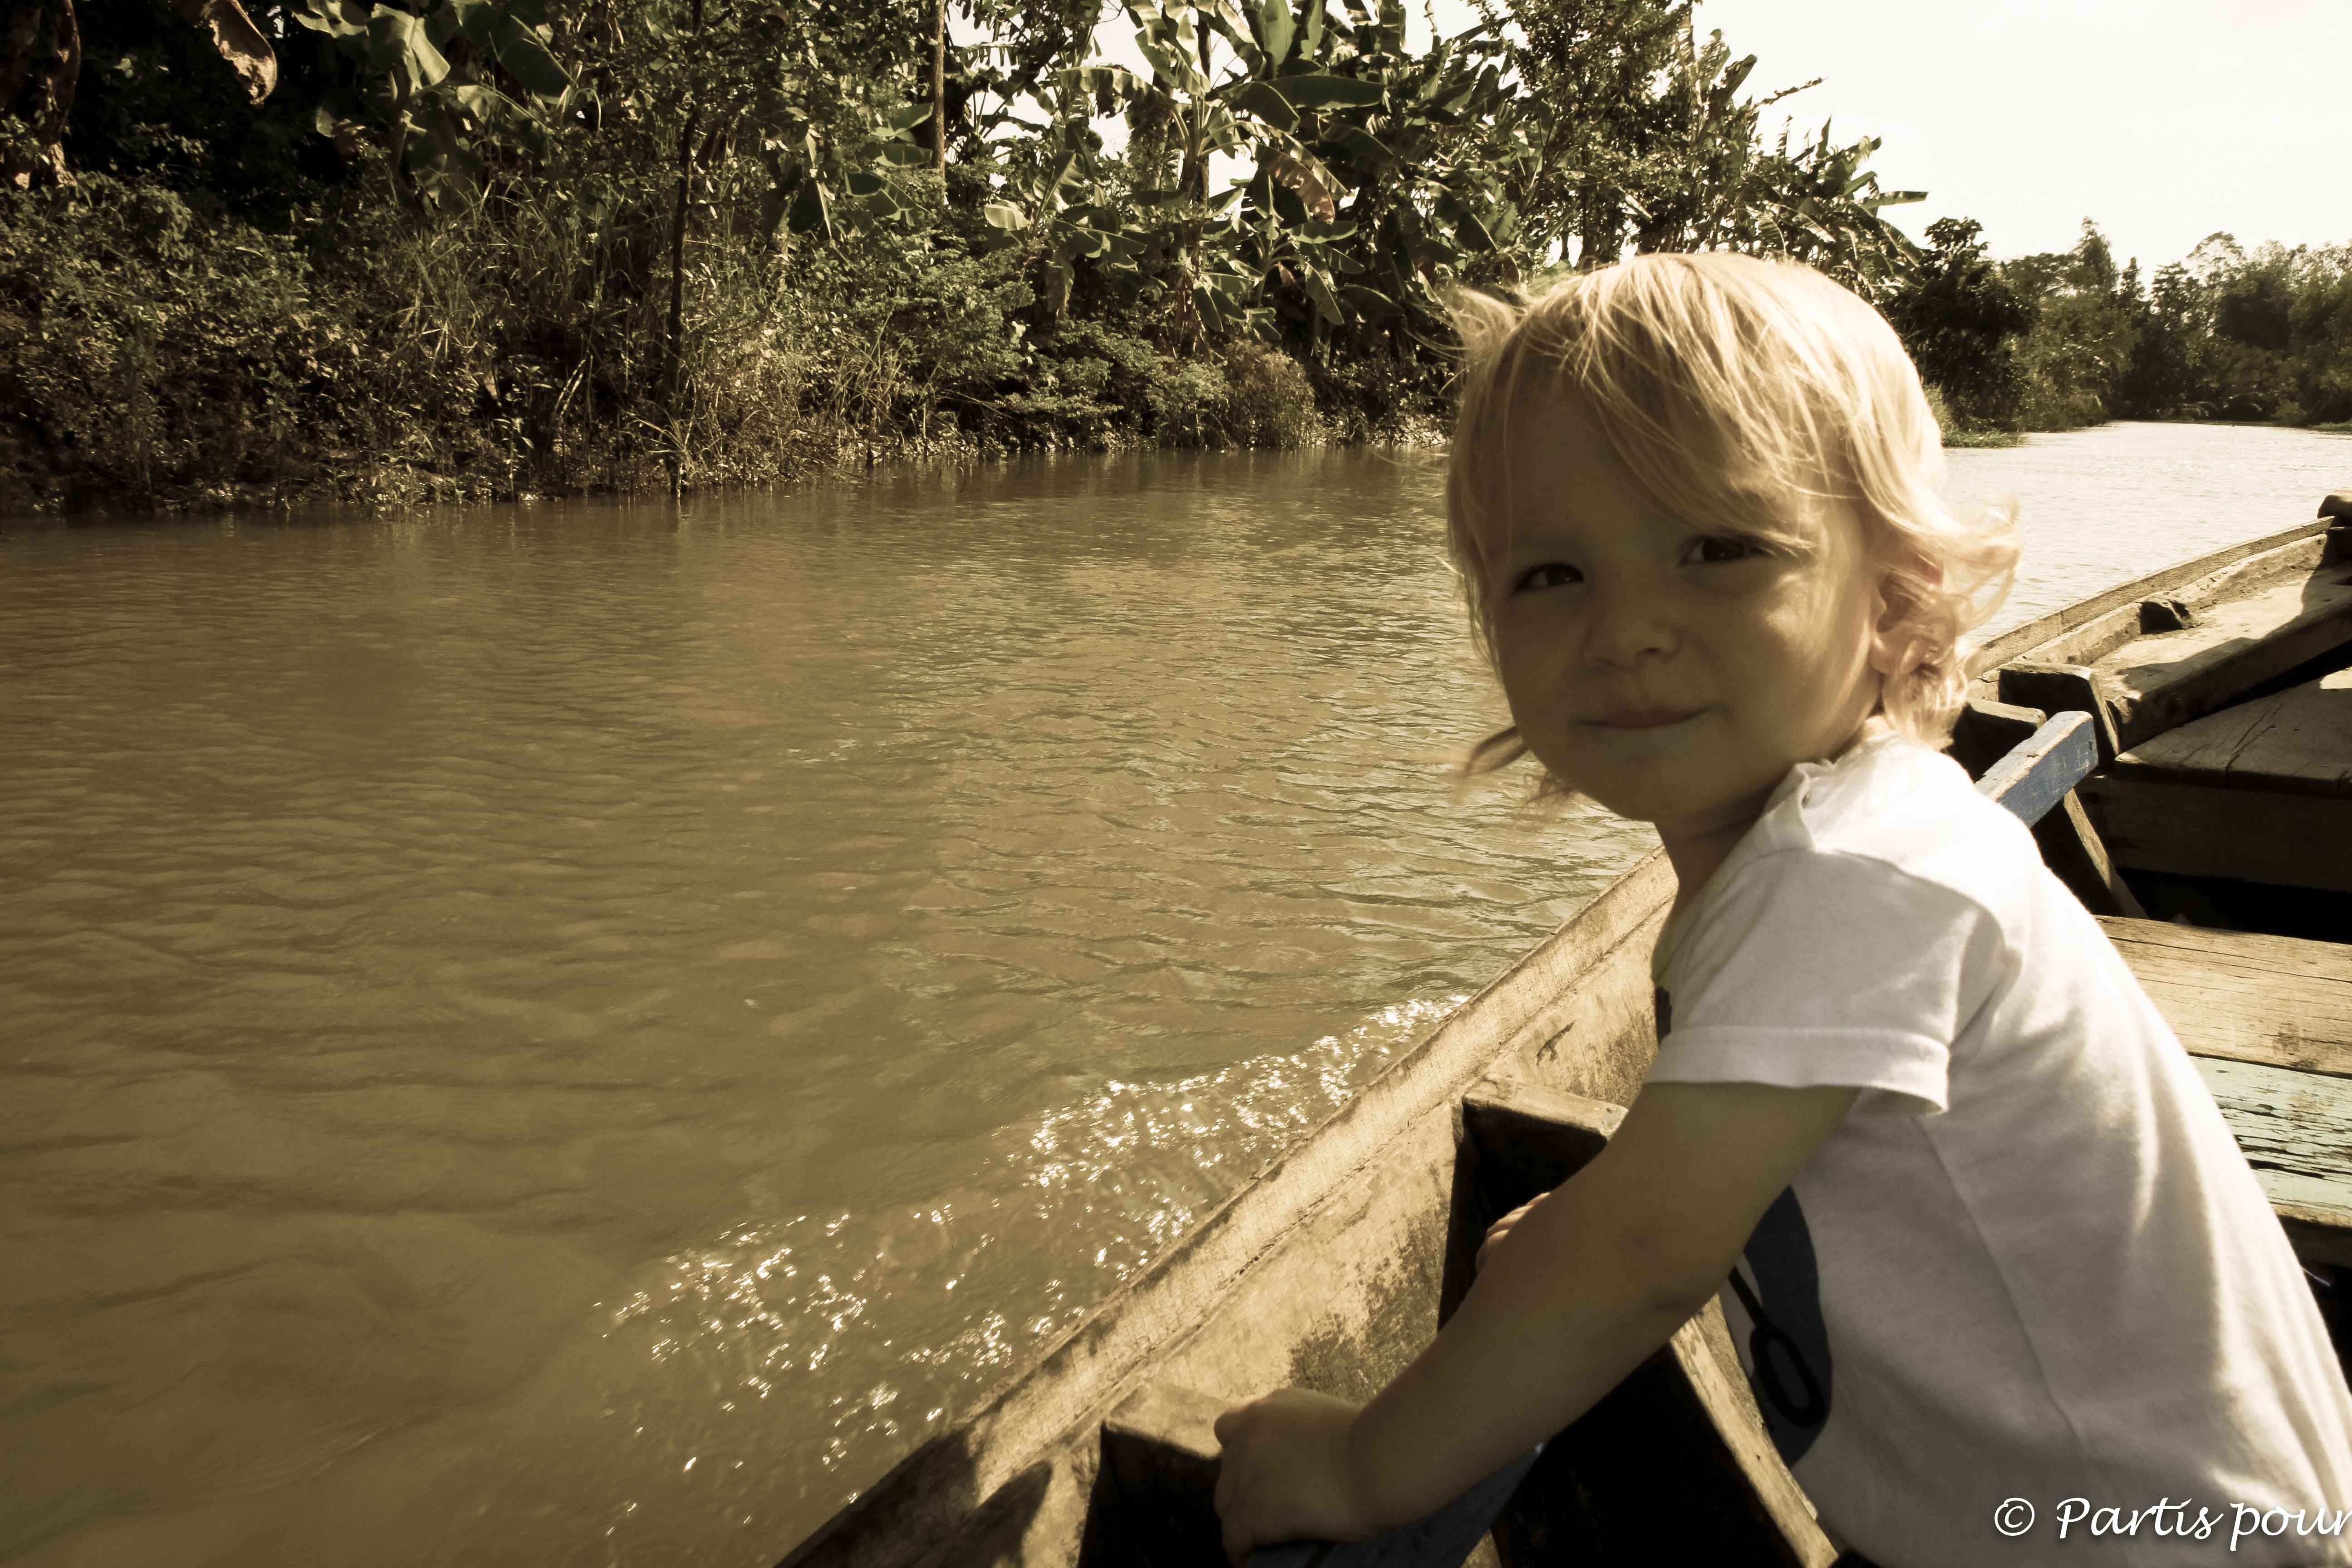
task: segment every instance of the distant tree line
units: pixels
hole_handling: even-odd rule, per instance
[[[1451,369],[1439,295],[1454,283],[1508,285],[1568,255],[1594,261],[1633,249],[1731,247],[1809,260],[1883,298],[1911,267],[1915,248],[1882,219],[1869,141],[1763,134],[1748,58],[1696,30],[1688,0],[1497,0],[1465,35],[1409,44],[1403,0],[16,0],[0,32],[0,509],[352,497],[395,500],[763,481],[824,465],[925,452],[1351,438],[1437,427]],[[1135,41],[1140,69],[1099,57],[1093,39],[1106,18]]]
[[[2243,421],[2299,426],[2352,421],[2352,246],[2288,247],[2268,242],[2249,252],[2227,233],[2213,234],[2185,258],[2145,278],[2136,258],[2119,269],[2106,239],[2090,220],[2072,250],[1993,261],[1973,220],[1946,218],[1928,226],[1929,247],[1885,309],[1963,431],[2063,430],[2115,418]]]

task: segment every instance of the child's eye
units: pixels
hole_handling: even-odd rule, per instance
[[[1515,584],[1515,591],[1554,587],[1581,582],[1581,574],[1577,568],[1563,563],[1543,563],[1524,573]]]
[[[1692,542],[1685,552],[1685,563],[1726,563],[1762,553],[1761,550],[1753,541],[1736,535],[1701,536]]]

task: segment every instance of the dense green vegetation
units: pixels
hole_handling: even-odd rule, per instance
[[[0,29],[0,510],[238,503],[328,496],[393,501],[754,482],[896,456],[1132,444],[1272,444],[1413,436],[1438,426],[1449,371],[1441,295],[1642,250],[1726,247],[1808,260],[1858,288],[1898,319],[1961,419],[1986,431],[2133,413],[2289,419],[2347,416],[2345,256],[2208,246],[2145,289],[2091,237],[2071,255],[1990,263],[1971,226],[1942,226],[1924,254],[1882,220],[1870,142],[1762,132],[1779,93],[1742,96],[1753,60],[1696,31],[1688,0],[1492,0],[1467,35],[1412,47],[1399,0],[20,0]],[[1135,39],[1136,70],[1096,53],[1104,20]]]
[[[1736,244],[1808,258],[1877,289],[1911,251],[1879,218],[1867,143],[1765,142],[1740,89],[1751,63],[1693,34],[1689,5],[1651,0],[1522,0],[1528,43],[1507,41],[1499,10],[1467,36],[1409,48],[1401,0],[1124,0],[1144,71],[1095,57],[1099,0],[958,3],[953,42],[928,0],[23,0],[0,47],[0,508],[220,502],[327,495],[397,500],[753,481],[896,454],[1134,443],[1285,443],[1414,433],[1442,416],[1446,365],[1437,293],[1454,281],[1508,283],[1573,239],[1595,258],[1631,246]]]
[[[1997,431],[2068,429],[2112,418],[2204,419],[2305,425],[2352,420],[2352,247],[2292,247],[2268,243],[2249,253],[2229,234],[2211,235],[2187,258],[2144,278],[2137,259],[2119,268],[2105,237],[2088,219],[2073,250],[1993,262],[1973,222],[1946,218],[1928,227],[1930,248],[1886,308],[1963,427]]]

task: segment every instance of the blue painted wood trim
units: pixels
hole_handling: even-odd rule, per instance
[[[2196,1065],[2270,1200],[2279,1209],[2297,1211],[2305,1221],[2352,1229],[2352,1079],[2263,1064],[2197,1057]]]
[[[2037,822],[2097,766],[2098,753],[2092,715],[2077,710],[2057,713],[1987,772],[1977,783],[1978,790],[2011,811],[2029,826]]]

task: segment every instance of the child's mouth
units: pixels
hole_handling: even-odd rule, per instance
[[[1611,730],[1636,731],[1658,729],[1679,723],[1696,716],[1698,710],[1683,710],[1661,709],[1626,709],[1610,711],[1585,721],[1589,726]]]

